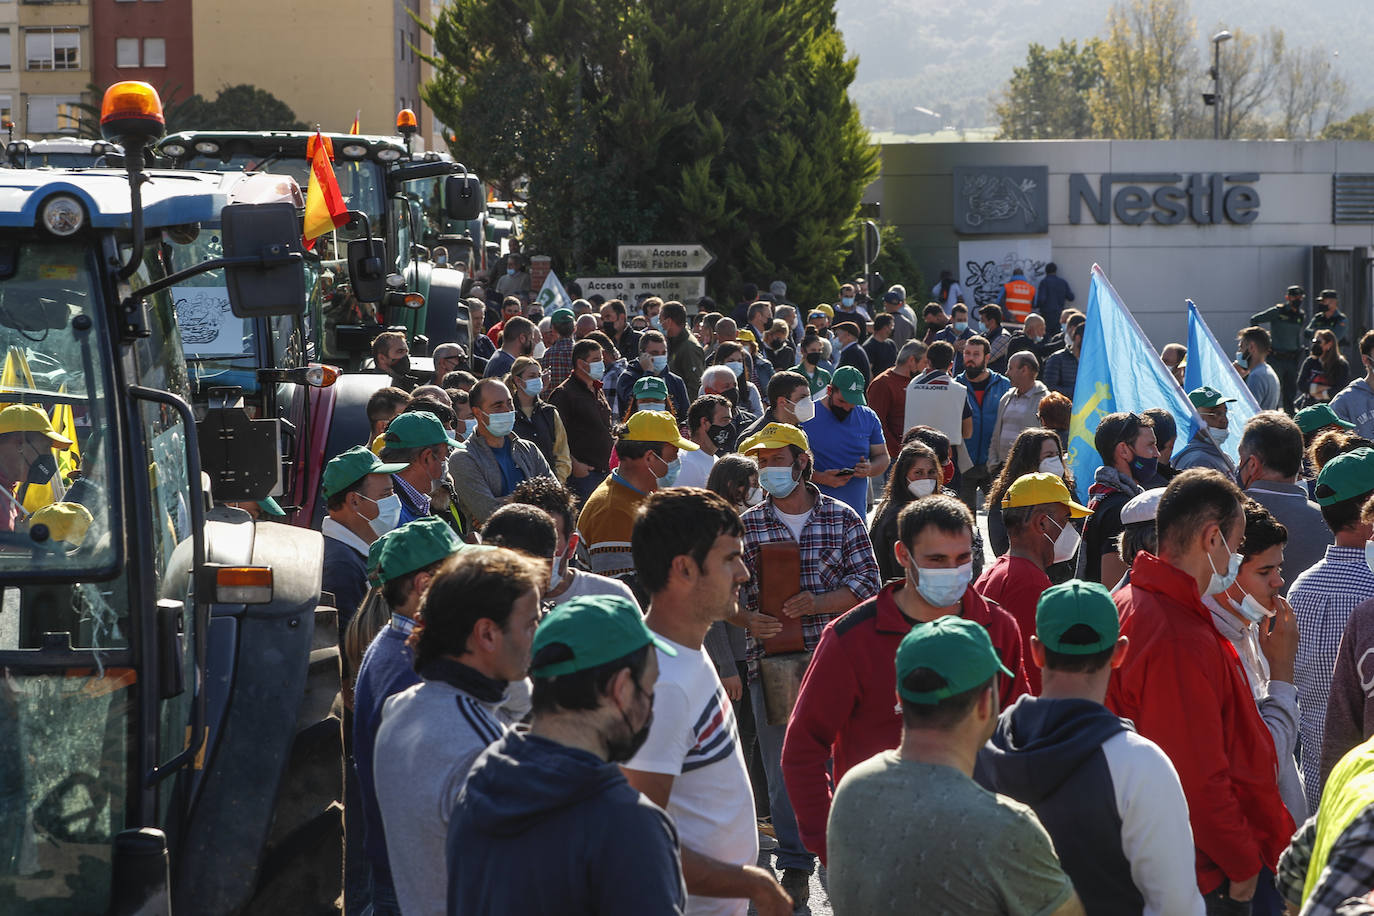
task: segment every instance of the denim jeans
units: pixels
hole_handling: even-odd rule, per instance
[[[391,875],[388,869],[380,868],[374,865],[371,870],[370,883],[371,900],[364,912],[364,916],[402,916]]]
[[[756,733],[767,779],[771,818],[778,844],[775,854],[777,867],[783,869],[799,869],[809,874],[814,870],[815,858],[802,844],[792,807],[788,798],[781,768],[781,753],[786,725],[772,725],[767,722],[762,685],[756,678],[748,687],[754,714]]]

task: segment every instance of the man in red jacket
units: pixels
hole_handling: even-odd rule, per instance
[[[984,626],[1003,664],[1014,676],[997,678],[1001,708],[1028,692],[1019,631],[1012,614],[971,589],[972,519],[965,505],[951,497],[933,496],[912,502],[899,516],[896,556],[907,575],[826,626],[804,678],[786,732],[782,753],[783,776],[804,846],[826,862],[826,828],[834,788],[849,768],[900,743],[902,727],[901,707],[897,699],[894,660],[899,643],[913,626],[953,614]]]
[[[1118,715],[1133,721],[1139,733],[1160,745],[1175,765],[1187,799],[1194,841],[1197,880],[1209,912],[1247,912],[1261,880],[1272,886],[1272,872],[1295,827],[1277,788],[1275,747],[1256,705],[1234,646],[1216,630],[1200,596],[1225,591],[1235,580],[1242,559],[1236,551],[1244,535],[1243,495],[1234,482],[1214,470],[1192,469],[1174,477],[1160,500],[1157,515],[1159,557],[1142,551],[1133,564],[1130,584],[1114,595],[1131,648],[1111,682],[1106,704]]]

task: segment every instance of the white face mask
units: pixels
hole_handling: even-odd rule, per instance
[[[806,423],[815,417],[815,402],[808,396],[804,396],[802,399],[792,405],[792,409],[798,423]]]
[[[919,499],[930,495],[935,491],[936,483],[934,479],[926,478],[908,481],[907,486],[910,493],[915,497]]]
[[[1239,553],[1230,553],[1227,571],[1223,573],[1218,573],[1210,553],[1206,554],[1213,573],[1204,594],[1215,595],[1226,590],[1234,583],[1243,559]]]
[[[375,518],[368,520],[371,528],[376,536],[380,537],[394,529],[399,521],[402,507],[399,495],[394,493],[379,500],[372,500],[366,496],[361,497],[375,504],[378,509],[378,514]]]
[[[754,486],[749,491],[746,497],[746,504],[749,506],[754,506],[762,502],[763,496],[762,488],[759,486]]]
[[[918,581],[916,587],[921,596],[933,607],[940,608],[950,607],[960,601],[972,579],[972,562],[953,568],[917,568]]]
[[[1039,472],[1051,474],[1062,477],[1065,472],[1065,467],[1062,458],[1058,455],[1054,455],[1046,458],[1041,461],[1039,467]]]
[[[1229,436],[1229,428],[1215,428],[1208,425],[1207,432],[1209,437],[1217,447],[1221,447],[1227,440]]]
[[[1263,606],[1250,593],[1243,593],[1243,598],[1238,607],[1238,611],[1245,620],[1252,624],[1266,618],[1273,617],[1275,612]]]
[[[1080,535],[1071,524],[1065,523],[1062,527],[1058,535],[1053,541],[1053,563],[1062,563],[1073,557],[1077,551],[1080,541]],[[1050,537],[1045,533],[1046,538]]]

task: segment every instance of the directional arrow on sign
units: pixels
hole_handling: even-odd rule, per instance
[[[715,262],[715,256],[702,245],[693,243],[673,244],[619,245],[617,271],[621,273],[703,273]]]

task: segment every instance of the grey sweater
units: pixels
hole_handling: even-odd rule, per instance
[[[461,509],[474,525],[480,526],[502,505],[505,494],[501,469],[491,448],[480,435],[476,433],[449,457],[449,468]],[[511,445],[511,455],[516,467],[528,479],[541,476],[552,477],[552,473],[544,456],[534,444],[512,434],[506,438]]]
[[[451,659],[437,659],[420,672],[424,681],[386,700],[374,752],[374,780],[387,840],[388,857],[401,911],[409,916],[445,916],[447,888],[446,842],[451,814],[474,761],[487,746],[501,738],[521,714],[502,707],[520,692]]]

